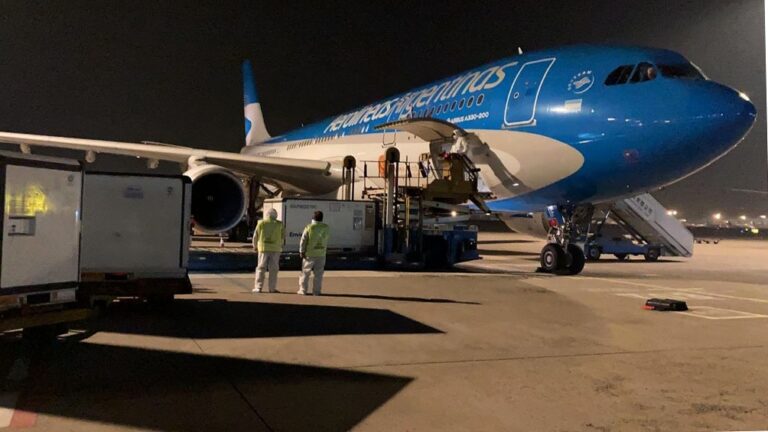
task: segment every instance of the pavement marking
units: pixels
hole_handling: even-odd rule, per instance
[[[640,295],[642,294],[632,293],[614,293],[614,295],[622,297],[635,298],[646,300],[648,299],[648,296]]]
[[[689,290],[693,288],[672,288],[667,286],[637,282],[609,278],[590,276],[578,276],[578,279],[589,279],[605,281],[615,283],[644,287],[676,291],[685,290]]]
[[[724,298],[738,300],[755,302],[768,304],[768,300],[764,299],[754,298],[750,297],[746,297],[734,296],[716,293],[707,292],[702,290],[701,293],[706,295]]]
[[[737,300],[754,302],[768,304],[768,299],[763,299],[751,297],[734,296],[706,291],[702,288],[674,288],[666,286],[637,282],[621,280],[609,278],[586,276],[581,276],[582,279],[590,279],[601,280],[609,282],[652,288],[667,290],[671,292],[689,291],[696,291],[696,293],[686,294],[687,295],[699,295],[716,297]]]
[[[729,309],[712,307],[710,306],[698,306],[690,308],[687,312],[677,312],[679,314],[712,320],[724,320],[745,319],[768,318],[768,315],[757,314],[753,313]]]

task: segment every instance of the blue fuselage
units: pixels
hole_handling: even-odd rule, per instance
[[[467,131],[494,137],[509,131],[510,140],[523,139],[531,134],[566,145],[580,154],[584,159],[564,176],[520,194],[497,194],[498,199],[489,204],[492,209],[502,211],[535,211],[552,204],[594,203],[657,189],[700,170],[726,153],[742,140],[756,119],[755,107],[744,94],[707,79],[683,56],[672,51],[629,47],[576,46],[524,54],[507,58],[270,139],[255,154],[274,144],[295,145],[308,141],[329,141],[359,136],[362,141],[382,143],[382,152],[392,131],[376,130],[376,126],[404,118],[432,117],[447,121]],[[557,169],[560,156],[526,148],[539,165],[537,170]],[[417,143],[398,141],[396,145],[401,149]]]

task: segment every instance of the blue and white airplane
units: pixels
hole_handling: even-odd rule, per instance
[[[139,144],[9,133],[0,133],[0,142],[19,144],[23,152],[35,145],[84,150],[89,161],[99,152],[144,157],[154,166],[160,160],[176,161],[186,166],[193,182],[193,213],[199,226],[212,232],[228,230],[240,221],[249,199],[238,176],[249,176],[279,188],[284,195],[337,196],[342,184],[342,163],[348,156],[360,161],[376,161],[391,148],[397,149],[401,160],[417,161],[425,154],[433,154],[436,148],[466,153],[479,170],[482,181],[496,198],[487,205],[495,212],[540,212],[555,208],[567,233],[578,208],[656,190],[705,168],[739,144],[755,122],[756,109],[745,94],[710,80],[684,56],[668,50],[632,47],[582,45],[527,53],[509,57],[272,138],[268,135],[249,63],[243,64],[246,129],[246,144],[240,154],[154,144]],[[542,251],[542,264],[546,270],[578,273],[583,265],[583,253],[565,237]]]

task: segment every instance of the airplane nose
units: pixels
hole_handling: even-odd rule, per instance
[[[730,128],[732,133],[739,139],[747,133],[754,123],[756,119],[756,108],[746,94],[729,88],[725,88],[724,93],[720,97],[718,103],[721,111],[723,127]]]
[[[755,106],[748,97],[747,95],[741,92],[737,92],[739,98],[734,103],[734,107],[732,116],[734,124],[734,126],[740,129],[748,130],[754,124],[757,115],[757,111]]]
[[[705,139],[712,144],[711,150],[721,155],[731,149],[743,139],[755,122],[757,113],[755,105],[751,102],[746,94],[722,85],[711,83],[713,86],[710,92],[710,96],[703,111],[706,113],[703,119],[706,126],[702,131],[708,135]]]

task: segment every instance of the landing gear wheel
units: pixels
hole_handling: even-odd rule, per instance
[[[554,243],[550,243],[543,248],[540,255],[540,261],[541,271],[548,273],[555,273],[564,268],[566,263],[566,257],[565,252],[561,246]]]
[[[619,254],[615,254],[615,257],[620,261],[624,261],[628,260],[629,255],[625,253],[621,253]]]
[[[660,255],[660,250],[655,248],[652,248],[647,250],[644,256],[645,260],[651,262],[653,262],[657,261]]]
[[[596,261],[600,259],[601,255],[601,251],[599,247],[595,246],[589,246],[587,250],[587,259],[588,259],[592,261]]]
[[[567,274],[574,275],[581,273],[585,265],[586,259],[584,253],[581,248],[574,244],[569,244],[567,250],[570,257],[568,266],[564,269],[567,271]]]

